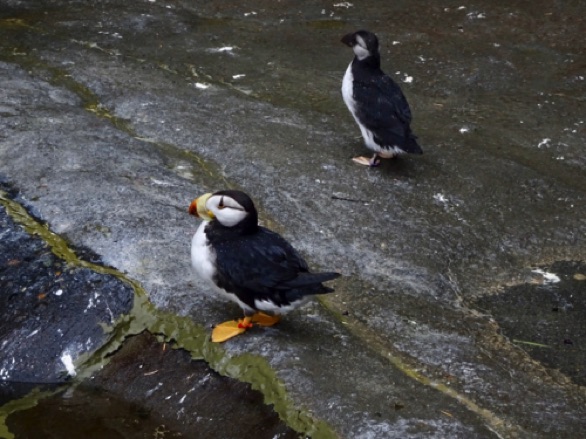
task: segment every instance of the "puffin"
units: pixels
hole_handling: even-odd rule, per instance
[[[243,318],[218,324],[214,327],[211,338],[213,342],[223,342],[244,332],[255,324],[262,326],[271,326],[277,323],[281,315],[301,304],[308,296],[329,293],[335,291],[321,283],[340,277],[338,272],[311,273],[308,265],[291,244],[278,234],[259,225],[257,211],[251,198],[243,192],[236,190],[222,190],[214,193],[207,193],[193,200],[189,207],[189,214],[203,220],[192,238],[191,249],[191,263],[196,273],[213,288],[215,292],[237,303],[245,313]]]
[[[345,72],[342,83],[342,95],[345,103],[359,127],[366,146],[375,152],[371,159],[364,157],[356,157],[352,159],[357,163],[369,166],[377,166],[380,162],[379,158],[392,158],[403,153],[422,154],[422,150],[410,128],[412,116],[408,102],[399,86],[381,70],[378,38],[375,34],[365,30],[360,30],[343,36],[341,42],[352,48],[355,56]]]

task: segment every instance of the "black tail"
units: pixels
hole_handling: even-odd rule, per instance
[[[413,133],[409,132],[405,143],[402,148],[403,149],[408,153],[415,154],[423,154],[423,151],[421,147],[416,140],[418,138]]]
[[[341,275],[339,273],[331,272],[324,273],[301,273],[298,277],[287,284],[289,289],[284,292],[287,301],[294,302],[301,300],[307,296],[331,293],[335,290],[322,284],[324,282],[335,279]]]
[[[332,272],[317,273],[301,272],[296,278],[289,281],[281,285],[282,287],[294,289],[295,288],[304,288],[312,286],[320,286],[321,283],[335,279],[341,276],[340,273]],[[327,289],[332,291],[326,291],[328,292],[334,291],[329,288],[322,286],[318,290]],[[319,294],[317,293],[309,293],[312,294]]]

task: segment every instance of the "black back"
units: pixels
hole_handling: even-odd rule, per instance
[[[235,294],[243,302],[255,310],[255,300],[269,300],[278,306],[286,306],[309,294],[321,294],[334,291],[320,283],[338,277],[339,273],[309,273],[307,264],[294,248],[278,234],[259,226],[256,232],[238,235],[232,232],[226,233],[226,229],[213,220],[206,228],[206,234],[216,254],[216,276],[214,280],[219,287]]]

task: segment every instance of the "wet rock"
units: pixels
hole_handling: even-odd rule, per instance
[[[478,308],[488,311],[495,319],[505,335],[534,358],[548,367],[559,370],[578,385],[586,386],[586,323],[584,319],[586,312],[586,284],[579,275],[586,274],[586,264],[580,262],[560,261],[542,269],[534,269],[532,281],[508,288],[497,294],[481,298],[477,303]]]
[[[186,351],[178,350],[159,342],[150,334],[144,333],[126,341],[122,348],[111,357],[109,363],[90,379],[79,385],[42,400],[33,408],[15,413],[8,418],[7,425],[18,439],[30,439],[47,436],[54,438],[113,438],[118,437],[130,439],[152,437],[174,438],[179,437],[197,438],[288,439],[298,438],[299,434],[286,427],[275,412],[263,403],[262,393],[250,389],[249,385],[219,375],[210,369],[201,361],[194,361]]]
[[[0,378],[3,382],[5,392],[7,383],[57,383],[66,381],[76,374],[75,365],[81,355],[89,355],[104,344],[110,337],[105,328],[111,327],[121,315],[129,312],[133,303],[133,292],[130,286],[113,277],[97,273],[89,269],[76,267],[55,256],[47,244],[38,237],[31,236],[12,220],[4,207],[0,206],[0,307],[2,314],[0,321]]]
[[[0,125],[0,170],[21,188],[30,208],[73,243],[89,247],[105,261],[140,282],[158,309],[179,314],[202,328],[238,315],[239,310],[208,294],[207,288],[189,277],[189,237],[197,225],[184,211],[194,195],[227,187],[242,187],[260,204],[262,221],[283,233],[315,267],[340,270],[345,276],[335,282],[337,292],[287,318],[278,327],[253,331],[222,346],[220,354],[199,353],[218,370],[242,357],[260,359],[270,366],[269,380],[251,374],[267,397],[286,388],[287,404],[274,406],[291,425],[302,418],[323,420],[340,437],[577,437],[585,428],[585,396],[580,387],[540,364],[500,334],[492,316],[474,309],[475,301],[504,285],[518,284],[520,271],[552,260],[585,260],[586,212],[584,136],[584,39],[579,38],[585,6],[579,2],[502,3],[480,0],[472,6],[447,6],[429,2],[366,2],[346,8],[259,1],[257,11],[231,2],[128,2],[111,0],[95,5],[73,0],[44,1],[6,1],[0,21],[0,74],[3,83]],[[359,169],[349,160],[365,148],[340,97],[340,80],[352,55],[339,43],[340,35],[367,22],[380,36],[384,69],[396,79],[414,78],[401,84],[414,112],[414,128],[425,150],[424,156],[390,161],[376,170]],[[224,371],[242,379],[243,370],[226,366]],[[316,424],[308,421],[300,429],[307,431]]]

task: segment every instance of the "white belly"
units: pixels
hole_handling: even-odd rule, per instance
[[[378,153],[382,153],[381,155],[387,154],[389,158],[392,157],[393,153],[398,154],[404,152],[396,146],[390,146],[383,148],[374,141],[374,134],[361,123],[357,116],[356,103],[353,96],[353,86],[352,61],[348,67],[343,78],[342,87],[342,93],[344,101],[359,127],[366,146],[370,149]],[[389,154],[389,150],[392,152]]]
[[[342,93],[343,99],[345,103],[349,110],[356,120],[358,122],[356,118],[356,106],[355,101],[353,95],[353,82],[352,65],[352,61],[348,67],[343,78],[342,85]]]
[[[191,250],[191,256],[192,266],[200,278],[205,281],[208,285],[212,287],[213,291],[221,296],[237,303],[244,310],[250,312],[254,310],[239,300],[236,295],[218,287],[214,282],[214,277],[216,273],[215,263],[216,261],[216,255],[212,248],[208,242],[204,232],[207,222],[202,222],[192,239]]]
[[[207,222],[202,222],[194,235],[192,239],[191,252],[191,256],[192,266],[200,278],[208,282],[213,284],[213,277],[215,274],[215,265],[216,255],[208,244],[204,231]]]
[[[364,140],[367,147],[377,152],[381,151],[380,146],[375,143],[373,133],[362,125],[357,116],[356,103],[353,96],[353,86],[352,61],[348,67],[343,78],[342,87],[342,93],[344,101],[359,127]]]

